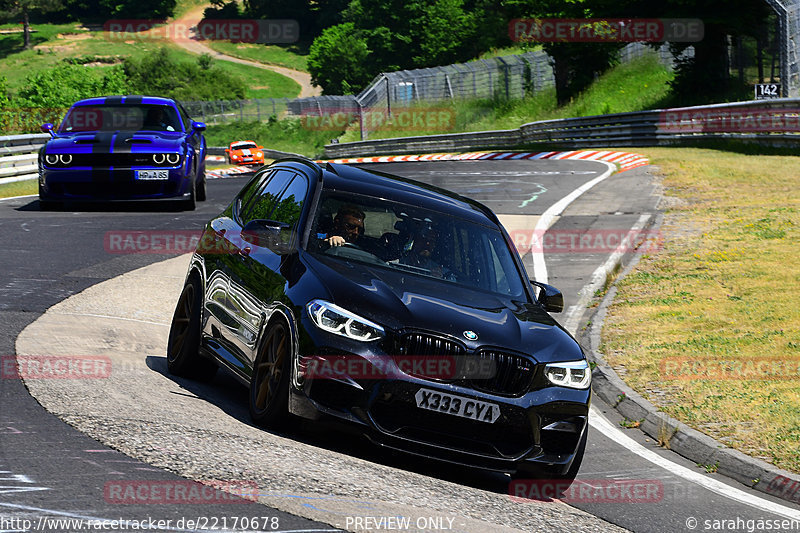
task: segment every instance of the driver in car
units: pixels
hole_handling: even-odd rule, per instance
[[[323,241],[332,247],[341,246],[347,243],[357,245],[359,239],[364,232],[364,223],[365,213],[354,205],[348,204],[340,207],[334,220],[332,230]]]

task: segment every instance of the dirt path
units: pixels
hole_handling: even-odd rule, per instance
[[[171,26],[167,34],[174,43],[188,51],[199,55],[206,53],[217,59],[256,67],[273,71],[297,82],[301,87],[300,98],[321,95],[321,88],[312,86],[310,74],[303,72],[279,66],[271,65],[229,56],[216,51],[197,40],[180,37],[190,29],[196,27],[198,22],[203,19],[203,13],[207,6],[200,6],[190,10],[181,17],[170,22],[167,26]],[[194,31],[189,30],[190,35],[194,35]]]

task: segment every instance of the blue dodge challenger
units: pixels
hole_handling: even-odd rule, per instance
[[[196,201],[206,200],[205,164],[206,144],[203,134],[205,123],[192,121],[183,107],[172,99],[143,96],[110,96],[81,100],[72,105],[57,131],[51,123],[42,125],[42,131],[50,133],[51,138],[39,151],[39,201],[42,209],[55,208],[66,202],[148,201],[161,200],[179,201],[188,210],[194,209]]]

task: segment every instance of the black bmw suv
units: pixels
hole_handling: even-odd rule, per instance
[[[249,408],[254,421],[267,427],[290,421],[290,414],[310,419],[337,419],[354,427],[381,446],[445,461],[522,476],[574,479],[586,446],[591,371],[580,345],[547,313],[562,311],[564,298],[556,288],[529,280],[509,237],[494,214],[485,205],[445,190],[401,177],[330,163],[324,166],[303,159],[285,159],[259,170],[223,212],[208,223],[193,258],[174,314],[168,342],[168,367],[175,374],[208,380],[222,365],[249,388]]]

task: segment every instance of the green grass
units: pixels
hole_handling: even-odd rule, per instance
[[[300,94],[301,88],[299,84],[291,79],[266,69],[224,61],[214,60],[213,65],[235,76],[246,80],[247,89],[247,98],[251,99],[260,98],[294,98]],[[190,58],[196,60],[197,56],[184,52]]]
[[[163,41],[138,40],[125,42],[106,38],[104,32],[91,32],[79,29],[79,24],[52,25],[48,24],[38,24],[33,27],[38,31],[32,37],[33,49],[22,51],[22,34],[0,34],[0,71],[7,78],[9,91],[12,95],[23,86],[26,77],[36,71],[50,68],[68,58],[87,56],[116,57],[121,61],[123,57],[138,58],[164,45]],[[250,66],[215,60],[214,64],[246,81],[248,89],[247,98],[291,98],[299,95],[301,88],[295,81],[271,71]],[[173,45],[168,45],[174,55],[184,61],[196,62],[198,56]],[[85,66],[89,69],[109,68],[108,64],[97,66]]]
[[[496,49],[492,49],[479,55],[478,59],[489,59],[497,57],[502,57],[512,55],[517,55],[541,49],[541,45],[537,45],[534,47],[529,47],[525,48],[518,46],[513,46]]]
[[[800,295],[795,288],[800,279],[796,248],[800,233],[800,158],[793,156],[744,154],[711,149],[639,148],[660,168],[669,205],[661,231],[664,237],[663,249],[644,257],[631,274],[618,283],[618,292],[604,324],[602,350],[612,367],[625,367],[627,383],[673,417],[737,449],[791,471],[800,472],[800,320],[795,311],[800,304]],[[773,361],[784,362],[785,370],[771,371]],[[756,363],[767,361],[766,372],[757,371]]]
[[[0,184],[0,198],[5,198],[28,195],[38,194],[38,183],[36,179],[31,179],[12,183]]]
[[[177,0],[175,9],[172,18],[176,19],[179,18],[195,7],[207,5],[210,3],[206,0]]]
[[[280,66],[304,72],[308,72],[307,62],[308,46],[304,44],[295,44],[287,46],[269,45],[250,43],[232,43],[228,41],[208,41],[207,45],[216,51],[230,56],[266,64]]]
[[[522,99],[508,100],[504,98],[468,100],[444,101],[419,107],[423,109],[448,109],[453,116],[452,127],[445,129],[439,127],[423,128],[410,132],[406,129],[388,127],[368,133],[372,139],[459,132],[511,129],[533,121],[635,111],[659,107],[669,93],[669,83],[673,75],[660,64],[654,54],[617,66],[596,80],[587,90],[565,106],[557,107],[555,89],[544,90]],[[360,129],[354,124],[342,138],[342,142],[360,140]]]
[[[252,140],[268,149],[292,152],[311,157],[315,157],[322,153],[324,145],[328,143],[341,132],[333,131],[322,131],[306,128],[296,119],[286,119],[279,121],[236,123],[214,126],[209,126],[205,133],[207,144],[211,146],[227,146],[233,141],[243,139]]]

